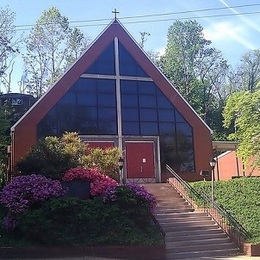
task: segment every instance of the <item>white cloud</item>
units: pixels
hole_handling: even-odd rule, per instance
[[[223,46],[225,42],[229,44],[231,40],[232,41],[237,44],[237,43],[248,49],[255,49],[256,47],[251,41],[246,39],[246,33],[247,35],[246,27],[240,25],[235,25],[231,23],[227,22],[222,22],[218,23],[215,23],[204,29],[204,34],[205,38],[212,41],[213,42],[219,41],[223,41]]]

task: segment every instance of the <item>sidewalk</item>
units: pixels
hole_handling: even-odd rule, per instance
[[[253,257],[241,255],[240,256],[222,257],[209,257],[191,258],[186,258],[182,260],[185,260],[226,260],[260,260],[260,256],[254,257]],[[121,259],[112,258],[108,258],[92,257],[87,256],[83,257],[72,257],[54,258],[37,258],[37,260],[120,260]],[[36,260],[35,258],[13,258],[11,259],[22,260]],[[138,256],[136,259],[131,259],[134,260],[138,260]],[[160,260],[162,259],[157,259]]]

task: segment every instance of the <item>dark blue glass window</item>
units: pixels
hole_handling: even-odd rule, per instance
[[[174,110],[172,109],[160,109],[158,110],[159,120],[161,122],[174,122]]]
[[[137,95],[138,93],[138,86],[137,81],[132,81],[125,80],[121,81],[121,93],[124,94],[132,94]]]
[[[181,133],[187,136],[191,136],[192,134],[192,129],[189,124],[185,123],[177,123],[176,126],[176,131]]]
[[[100,93],[98,96],[98,105],[101,106],[106,106],[115,107],[116,105],[116,98],[114,94],[104,94]]]
[[[125,121],[139,121],[139,116],[138,109],[136,108],[123,108],[122,111],[122,119]]]
[[[182,115],[176,110],[175,111],[176,122],[181,122],[186,123],[186,120],[182,117],[184,116],[180,116]]]
[[[141,87],[139,87],[139,94],[152,95],[156,95],[156,87],[154,83],[153,82],[149,82],[141,81],[137,84],[139,85],[140,83]]]
[[[115,64],[114,45],[112,41],[109,46],[105,49],[97,59],[85,72],[87,74],[91,74],[110,75],[115,75]]]
[[[139,126],[139,122],[131,122],[125,121],[123,124],[123,131],[124,135],[140,135]]]
[[[175,132],[175,124],[173,123],[164,123],[160,122],[159,126],[159,130],[160,134],[165,135],[165,134],[170,135],[172,135],[173,136]]]
[[[141,135],[158,135],[158,124],[154,122],[141,122]]]
[[[172,103],[161,93],[161,91],[156,92],[158,93],[157,99],[158,105],[161,108],[167,108],[172,109],[173,107]]]
[[[62,98],[59,102],[60,105],[62,105],[75,106],[76,102],[76,97],[75,93],[71,93],[71,92],[69,93]]]
[[[140,95],[139,98],[139,106],[142,107],[156,107],[156,96],[154,95],[155,96],[151,95]]]
[[[97,81],[96,80],[97,89],[98,93],[104,93],[115,94],[115,92],[114,81],[112,80],[101,79]]]
[[[93,134],[97,134],[110,135],[117,134],[117,113],[116,108],[115,85],[115,80],[91,79],[80,78],[68,91],[53,108],[39,123],[37,127],[38,135],[39,138],[54,134],[60,136],[66,131],[74,131],[79,133],[88,135]]]
[[[140,107],[140,121],[152,121],[156,122],[157,120],[157,113],[156,109],[141,109]]]
[[[134,108],[138,107],[138,96],[136,95],[123,95],[121,101],[123,107],[136,107]]]
[[[97,104],[97,95],[96,97],[95,93],[85,93],[83,94],[78,94],[77,97],[77,101],[78,105],[83,105],[88,104],[90,106],[96,106]]]
[[[101,54],[97,59],[85,72],[87,74],[115,75],[115,71],[114,52],[114,45],[112,41],[111,43]]]
[[[133,76],[148,77],[147,75],[144,71],[129,53],[120,42],[119,45],[119,61],[120,75],[127,76]]]
[[[112,108],[106,108],[108,107],[104,108],[100,107],[98,110],[98,115],[99,119],[104,120],[111,120],[116,121],[117,118],[116,113],[116,109]]]
[[[192,128],[163,93],[159,90],[153,82],[132,82],[121,80],[122,119],[123,127],[122,127],[124,135],[136,135],[159,136],[160,138],[161,162],[163,167],[166,163],[168,164],[178,171],[195,171],[194,161]]]

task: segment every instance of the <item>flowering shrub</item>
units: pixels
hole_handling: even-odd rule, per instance
[[[5,217],[3,219],[3,226],[7,229],[11,230],[15,228],[17,224],[17,219],[14,213],[13,213],[9,211]]]
[[[148,192],[144,187],[134,183],[130,183],[126,185],[128,186],[127,187],[135,193],[135,195],[143,198],[149,203],[151,211],[153,212],[155,210],[156,202],[156,197]]]
[[[62,179],[64,181],[70,181],[74,179],[77,179],[86,180],[90,182],[90,195],[94,197],[99,196],[104,194],[108,188],[112,187],[116,187],[118,184],[115,180],[101,173],[97,168],[93,169],[86,169],[79,167],[75,168],[70,169],[64,173],[64,175]]]
[[[123,186],[117,187],[112,187],[107,190],[103,197],[103,200],[105,203],[110,201],[113,202],[117,201],[122,194],[122,192],[125,188],[126,191],[131,191],[132,195],[136,198],[139,199],[139,202],[144,201],[148,203],[150,208],[150,211],[153,212],[155,208],[156,204],[156,200],[155,196],[149,193],[144,187],[134,183],[130,183]]]
[[[4,206],[8,208],[10,212],[15,213],[21,213],[27,210],[29,207],[38,202],[42,202],[46,200],[51,197],[57,197],[63,195],[63,190],[62,186],[60,182],[56,180],[52,180],[40,175],[32,174],[33,175],[15,177],[9,184],[5,186],[0,194],[0,201]]]

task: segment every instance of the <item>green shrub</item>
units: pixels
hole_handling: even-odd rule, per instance
[[[75,168],[79,166],[86,168],[97,168],[104,174],[119,182],[118,162],[120,154],[118,148],[109,148],[105,149],[97,148],[90,148],[81,141],[77,133],[69,133],[67,132],[60,138],[53,136],[46,137],[44,140],[40,140],[34,147],[32,147],[25,157],[20,160],[17,164],[18,169],[22,175],[28,175],[34,173],[40,174],[53,179],[60,179],[65,171],[71,168]]]
[[[1,159],[0,162],[0,190],[2,189],[7,182],[7,170],[5,165]]]
[[[103,173],[119,182],[118,162],[120,155],[119,149],[114,147],[110,148],[103,149],[101,148],[91,148],[87,146],[86,149],[86,155],[82,157],[82,166],[87,168],[91,168],[96,167]]]
[[[41,140],[33,147],[31,149],[25,157],[17,163],[18,170],[20,170],[22,175],[28,175],[34,173],[40,174],[54,179],[61,179],[63,173],[67,170],[71,168],[77,167],[80,163],[80,158],[84,155],[85,151],[85,146],[77,135],[76,133],[65,133],[61,138],[55,137],[47,137],[43,140]]]
[[[159,236],[157,231],[150,222],[150,218],[145,220],[151,225],[146,225],[146,229],[137,226],[134,218],[130,218],[133,214],[133,209],[128,207],[133,204],[122,207],[121,203],[108,204],[104,204],[101,198],[96,198],[92,200],[82,200],[75,198],[55,198],[45,203],[42,208],[30,210],[21,215],[18,228],[21,235],[32,242],[47,245],[82,245],[105,244],[147,244],[158,243]],[[139,214],[135,212],[135,217]]]
[[[260,243],[260,182],[260,178],[256,177],[245,177],[241,178],[238,178],[226,181],[214,181],[214,195],[217,203],[227,210],[230,214],[234,216],[243,227],[251,234],[251,238],[249,238],[248,242]],[[195,182],[191,184],[195,190],[200,191],[205,191],[210,197],[211,189],[211,182],[205,182]],[[200,201],[196,201],[200,205],[204,204]]]

